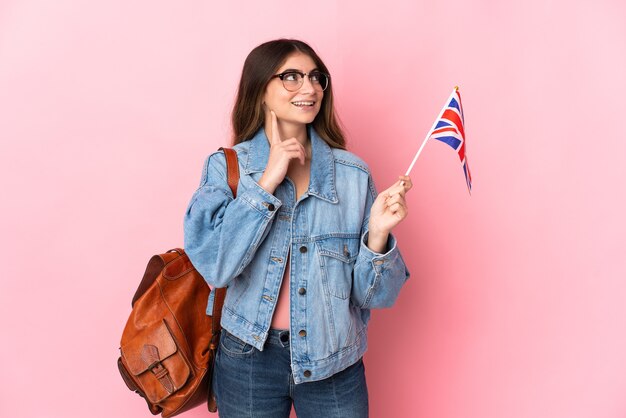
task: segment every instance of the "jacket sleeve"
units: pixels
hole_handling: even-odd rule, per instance
[[[210,286],[221,288],[228,285],[230,281],[239,275],[252,259],[257,249],[267,235],[275,215],[282,203],[274,196],[263,189],[249,176],[241,174],[235,200],[227,183],[225,155],[221,150],[212,154],[206,159],[199,187],[192,196],[184,217],[184,240],[185,250],[194,266]]]
[[[368,189],[365,207],[365,215],[361,229],[361,237],[359,253],[356,260],[353,275],[353,283],[351,297],[352,303],[363,309],[391,307],[395,302],[403,285],[410,276],[409,272],[401,255],[394,236],[390,233],[387,244],[385,253],[377,253],[367,247],[369,233],[368,228],[371,207],[377,195],[376,189],[371,174],[368,180]]]

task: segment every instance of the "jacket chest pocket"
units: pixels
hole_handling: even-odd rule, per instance
[[[319,258],[323,285],[331,295],[341,299],[346,299],[351,295],[352,281],[352,274],[355,262],[359,251],[360,238],[357,234],[355,237],[335,237],[327,238],[316,241],[316,246]]]

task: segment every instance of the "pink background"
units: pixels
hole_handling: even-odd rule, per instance
[[[626,7],[621,1],[387,1],[383,7],[356,1],[284,2],[133,1],[1,1],[0,6],[0,184],[2,190],[0,328],[0,417],[150,417],[142,399],[128,391],[117,372],[118,344],[134,292],[151,255],[183,244],[183,212],[199,180],[204,157],[229,139],[229,114],[246,53],[261,42],[283,36],[301,38],[317,49],[332,73],[338,109],[349,136],[349,147],[371,165],[379,189],[386,187],[406,169],[453,85],[460,85],[466,114],[467,149],[474,180],[473,195],[469,198],[456,154],[443,143],[429,143],[412,173],[415,186],[408,198],[411,214],[395,231],[412,274],[394,309],[374,312],[366,361],[372,417],[501,418],[626,418],[626,297],[624,162],[626,151],[623,110],[626,68]],[[187,417],[207,416],[201,407]]]

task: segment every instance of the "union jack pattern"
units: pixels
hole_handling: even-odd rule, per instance
[[[460,93],[457,88],[455,91],[441,116],[437,122],[435,128],[429,138],[435,139],[451,146],[458,154],[461,161],[469,193],[471,193],[472,180],[465,150],[465,142],[464,117],[461,100]]]

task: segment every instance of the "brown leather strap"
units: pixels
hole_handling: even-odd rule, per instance
[[[161,360],[158,349],[156,346],[149,344],[145,344],[142,348],[141,357],[147,367],[154,375],[167,391],[169,394],[174,393],[175,387],[168,370],[161,362]]]
[[[226,288],[216,288],[212,290],[215,292],[212,314],[212,329],[211,348],[216,350],[219,339],[219,335],[221,331],[221,327],[220,323],[222,314],[222,309],[226,293]],[[239,169],[237,155],[236,151],[230,148],[222,148],[219,149],[224,151],[226,159],[227,173],[227,181],[233,195],[233,198],[236,198],[239,179]]]
[[[234,198],[236,198],[238,182],[239,182],[239,169],[236,151],[234,149],[221,147],[219,149],[224,151],[226,158],[227,174],[227,178],[228,184],[232,192]]]

